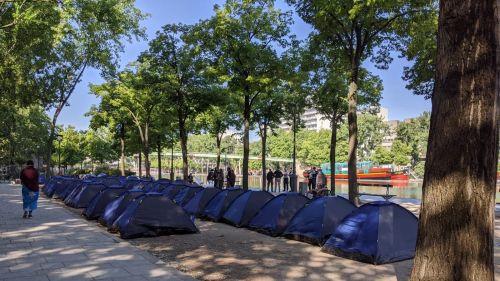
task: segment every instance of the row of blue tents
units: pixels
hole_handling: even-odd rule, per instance
[[[358,208],[342,197],[334,196],[320,197],[312,200],[298,193],[283,193],[275,196],[265,191],[247,191],[237,188],[227,189],[207,188],[179,181],[141,179],[134,177],[115,177],[101,176],[78,179],[63,177],[55,177],[45,184],[44,193],[49,197],[62,199],[70,207],[83,208],[83,215],[88,219],[96,219],[111,232],[119,232],[123,238],[199,232],[193,220],[197,217],[203,219],[227,223],[237,227],[244,227],[272,236],[281,236],[322,246],[323,251],[336,255],[373,264],[384,264],[413,258],[415,249],[418,222],[416,216],[399,205],[384,200],[365,204]]]

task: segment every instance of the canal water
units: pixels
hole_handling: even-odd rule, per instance
[[[361,193],[378,194],[382,195],[386,194],[387,189],[384,185],[390,184],[394,187],[389,187],[389,194],[395,195],[396,198],[404,199],[416,199],[420,200],[422,195],[422,180],[412,180],[410,181],[361,181],[359,189]],[[336,194],[348,194],[348,182],[344,180],[340,181],[336,181]],[[260,189],[261,185],[261,176],[249,176],[249,186],[255,189]],[[497,192],[500,186],[497,182],[496,202],[500,204],[500,192]],[[205,183],[206,175],[197,175],[195,176]],[[306,182],[306,179],[299,177],[299,182]],[[238,176],[237,181],[237,186],[241,181],[241,176]],[[366,185],[362,184],[366,182]]]

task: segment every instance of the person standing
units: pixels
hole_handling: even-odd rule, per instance
[[[281,179],[283,176],[283,174],[279,168],[279,166],[274,173],[275,183],[275,187],[277,192],[280,192],[281,186]]]
[[[213,169],[210,169],[210,170],[207,176],[207,185],[213,187],[214,187],[214,178],[215,174]]]
[[[285,169],[283,175],[283,188],[285,192],[287,192],[289,188],[289,175],[290,175],[288,171],[286,170],[288,169]]]
[[[326,185],[326,177],[324,173],[323,173],[321,168],[319,168],[317,173],[316,180],[316,185],[317,189],[323,189]]]
[[[219,169],[217,175],[217,183],[216,187],[220,188],[222,189],[224,185],[224,174],[223,169]]]
[[[235,186],[236,176],[234,172],[234,170],[229,167],[227,169],[227,177],[226,175],[227,181],[227,187],[230,188],[234,187]]]
[[[20,178],[22,186],[23,209],[24,211],[23,218],[32,218],[32,213],[37,207],[37,203],[39,195],[39,175],[38,170],[34,168],[34,164],[32,160],[28,160],[26,163],[26,167],[22,170],[20,174]]]
[[[270,168],[267,174],[266,173],[267,185],[267,191],[274,192],[273,182],[274,174],[272,170]]]
[[[316,167],[312,167],[312,168],[308,173],[308,186],[310,192],[316,188],[316,178],[317,174]]]

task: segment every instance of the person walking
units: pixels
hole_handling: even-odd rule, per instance
[[[290,175],[287,169],[285,169],[283,175],[283,188],[285,192],[287,192],[289,188],[289,175]]]
[[[273,182],[274,174],[272,170],[270,168],[267,174],[266,173],[267,185],[267,191],[274,192]]]
[[[283,174],[279,168],[279,166],[274,173],[275,183],[275,188],[277,192],[280,192],[281,186],[281,179],[283,176]]]
[[[20,176],[22,187],[23,210],[24,210],[23,218],[32,218],[32,213],[37,207],[37,203],[39,195],[39,175],[38,170],[34,168],[34,164],[32,160],[28,160],[26,163],[26,167],[21,171]]]

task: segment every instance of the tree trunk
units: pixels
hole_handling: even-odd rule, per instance
[[[179,116],[179,131],[181,146],[182,157],[183,165],[182,172],[183,170],[183,180],[187,180],[189,173],[188,159],[187,150],[187,140],[188,138],[187,133],[185,127],[185,122],[183,117],[180,113]]]
[[[243,154],[242,177],[242,186],[243,190],[248,190],[248,182],[249,160],[249,143],[250,121],[250,97],[247,95],[245,95],[245,99],[243,117],[244,124],[243,145]]]
[[[151,176],[150,171],[150,153],[149,134],[149,124],[147,123],[145,124],[144,133],[144,152],[143,150],[144,155],[144,159],[145,171],[146,177],[150,177]]]
[[[158,141],[157,146],[158,168],[158,179],[162,178],[162,170],[161,153],[161,143],[159,142]]]
[[[351,70],[351,82],[349,86],[348,101],[348,118],[349,140],[348,163],[348,189],[349,200],[353,203],[358,206],[360,205],[358,194],[359,192],[359,188],[357,182],[357,155],[356,157],[358,141],[357,135],[358,131],[357,124],[357,103],[358,75],[359,67],[355,62]]]
[[[266,160],[266,154],[267,150],[266,146],[267,142],[267,124],[264,124],[264,126],[260,133],[261,133],[261,159],[262,179],[262,189],[263,191],[267,190],[266,183],[267,178],[266,171],[267,173]]]
[[[216,147],[217,151],[216,166],[216,170],[218,171],[220,167],[221,155],[221,144],[222,136],[217,135],[216,138]]]
[[[172,143],[171,150],[171,155],[170,172],[170,180],[173,181],[174,179],[174,171],[173,154],[174,146]]]
[[[498,100],[500,96],[498,73],[499,38],[495,38],[495,0],[450,0],[440,2],[436,75],[432,106],[431,121],[423,187],[423,192],[416,255],[410,280],[494,280],[494,215],[498,137]]]
[[[139,155],[138,159],[139,163],[138,167],[139,177],[142,177],[142,151],[139,151]]]
[[[121,175],[124,176],[125,176],[125,131],[124,124],[121,124],[120,129],[120,167]]]
[[[334,116],[331,121],[331,128],[332,134],[331,132],[330,151],[330,171],[331,169],[330,176],[330,181],[331,195],[335,195],[336,192],[335,187],[335,165],[336,159],[335,161],[336,154],[337,130],[337,120]],[[336,114],[333,115],[336,116]]]

